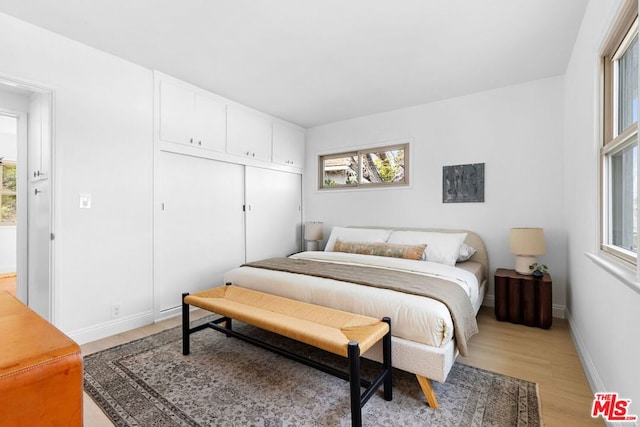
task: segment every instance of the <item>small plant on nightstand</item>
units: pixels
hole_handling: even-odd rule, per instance
[[[532,275],[537,278],[541,278],[545,275],[544,274],[548,269],[547,265],[535,263],[531,265],[530,264],[529,269],[532,270]]]

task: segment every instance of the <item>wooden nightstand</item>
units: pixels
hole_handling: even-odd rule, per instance
[[[545,329],[550,328],[552,323],[552,281],[550,275],[546,272],[542,278],[536,278],[530,275],[522,275],[513,270],[505,269],[497,269],[494,277],[495,281],[495,315],[498,320],[524,324],[528,326],[535,326]]]

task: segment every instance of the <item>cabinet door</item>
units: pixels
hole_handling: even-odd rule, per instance
[[[200,94],[195,94],[195,128],[196,142],[199,147],[210,150],[221,152],[225,152],[226,140],[226,105],[210,97]]]
[[[170,142],[192,145],[194,141],[193,126],[195,103],[194,92],[184,88],[163,80],[160,83],[160,139]]]
[[[246,258],[248,262],[271,257],[281,257],[299,251],[301,247],[301,175],[247,166],[245,172],[246,224]]]
[[[275,122],[273,124],[273,162],[288,166],[292,166],[300,168],[304,168],[305,134],[303,131]]]
[[[156,238],[155,279],[156,305],[161,312],[180,306],[182,292],[192,292],[223,285],[223,273],[240,265],[244,260],[244,215],[242,211],[243,199],[243,167],[239,165],[183,155],[161,152],[159,162],[159,196],[156,219]]]
[[[227,151],[232,154],[248,157],[252,159],[271,162],[271,150],[272,130],[271,121],[263,117],[249,111],[229,106],[227,109]]]

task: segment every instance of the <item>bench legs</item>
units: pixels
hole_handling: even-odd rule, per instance
[[[360,391],[362,385],[360,375],[360,349],[358,343],[354,341],[349,342],[348,347],[350,394],[352,426],[362,426],[362,417],[361,410],[364,405],[382,383],[383,385],[384,398],[388,401],[392,401],[392,376],[391,353],[391,332],[389,327],[389,331],[383,338],[383,367],[382,372],[366,389],[361,396]],[[390,319],[386,317],[382,320],[390,325]]]
[[[392,400],[392,373],[391,350],[391,331],[390,318],[386,317],[381,319],[389,325],[389,330],[383,338],[383,365],[381,373],[372,382],[360,378],[360,348],[357,342],[353,341],[349,342],[348,349],[349,373],[345,373],[328,366],[244,335],[231,329],[231,319],[227,317],[222,317],[211,322],[190,328],[189,305],[184,302],[185,297],[190,293],[182,293],[182,323],[183,355],[188,355],[190,351],[190,334],[206,328],[211,328],[223,333],[228,336],[232,336],[296,361],[349,381],[350,385],[350,394],[352,426],[357,427],[362,426],[362,408],[379,387],[383,384],[384,399],[388,401]],[[366,388],[364,393],[360,393],[362,387]],[[223,328],[219,323],[225,323]]]
[[[350,383],[350,396],[351,410],[352,426],[362,426],[362,416],[361,412],[362,406],[360,391],[360,350],[357,342],[351,341],[348,345],[349,371]]]

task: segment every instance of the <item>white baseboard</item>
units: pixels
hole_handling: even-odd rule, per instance
[[[9,274],[15,274],[16,272],[16,266],[14,265],[7,265],[3,266],[0,266],[0,275]]]
[[[552,307],[552,317],[565,319],[566,306],[562,305],[554,304]],[[485,295],[482,305],[489,307],[495,307],[495,295]]]
[[[587,350],[584,342],[568,309],[566,311],[566,315],[569,325],[572,338],[576,347],[577,352],[592,391],[592,392],[605,390],[604,385],[590,356]]]
[[[111,336],[140,327],[154,323],[153,311],[149,311],[130,316],[116,319],[101,324],[78,330],[68,333],[69,337],[81,345],[90,342]]]
[[[607,391],[603,382],[598,373],[597,369],[586,348],[586,346],[579,331],[576,326],[575,322],[571,315],[570,311],[567,308],[566,313],[566,317],[568,321],[572,338],[576,347],[577,353],[583,367],[588,382],[593,393]],[[638,427],[638,423],[631,423],[627,422],[623,423],[616,423],[603,420],[608,427]]]

